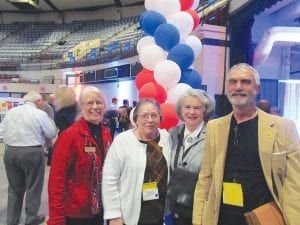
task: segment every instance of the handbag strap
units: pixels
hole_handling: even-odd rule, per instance
[[[178,141],[176,151],[174,162],[174,168],[177,168],[178,160],[180,149],[183,143],[184,134],[185,126],[183,126],[180,133],[178,133]]]

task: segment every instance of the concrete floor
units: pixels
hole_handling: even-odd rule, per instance
[[[7,198],[7,194],[8,184],[4,165],[3,161],[4,147],[2,142],[0,145],[0,225],[6,225],[6,218]],[[44,183],[44,187],[43,189],[41,205],[39,214],[42,214],[46,216],[47,219],[48,213],[48,200],[47,187],[49,171],[50,167],[46,166]],[[23,203],[23,210],[20,222],[20,225],[24,225],[25,222],[24,205]],[[46,225],[45,221],[42,225]]]

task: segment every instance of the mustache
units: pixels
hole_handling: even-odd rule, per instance
[[[241,91],[243,92],[234,92],[230,95],[233,96],[247,96],[248,95],[247,92]]]

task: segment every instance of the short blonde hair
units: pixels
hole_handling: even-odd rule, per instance
[[[75,104],[76,102],[76,95],[73,89],[69,87],[65,86],[66,87],[61,87],[56,90],[55,93],[56,103],[58,110],[62,108],[68,107]]]

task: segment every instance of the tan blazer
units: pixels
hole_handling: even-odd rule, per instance
[[[258,133],[259,155],[264,175],[268,186],[277,204],[283,212],[287,225],[300,225],[300,142],[295,125],[292,121],[284,118],[268,114],[258,109]],[[194,200],[193,223],[204,225],[217,225],[222,189],[223,177],[229,132],[232,113],[221,118],[210,121],[207,126],[207,131],[204,155],[197,185],[195,191]],[[278,187],[273,184],[276,182]],[[279,193],[276,192],[276,187]]]

